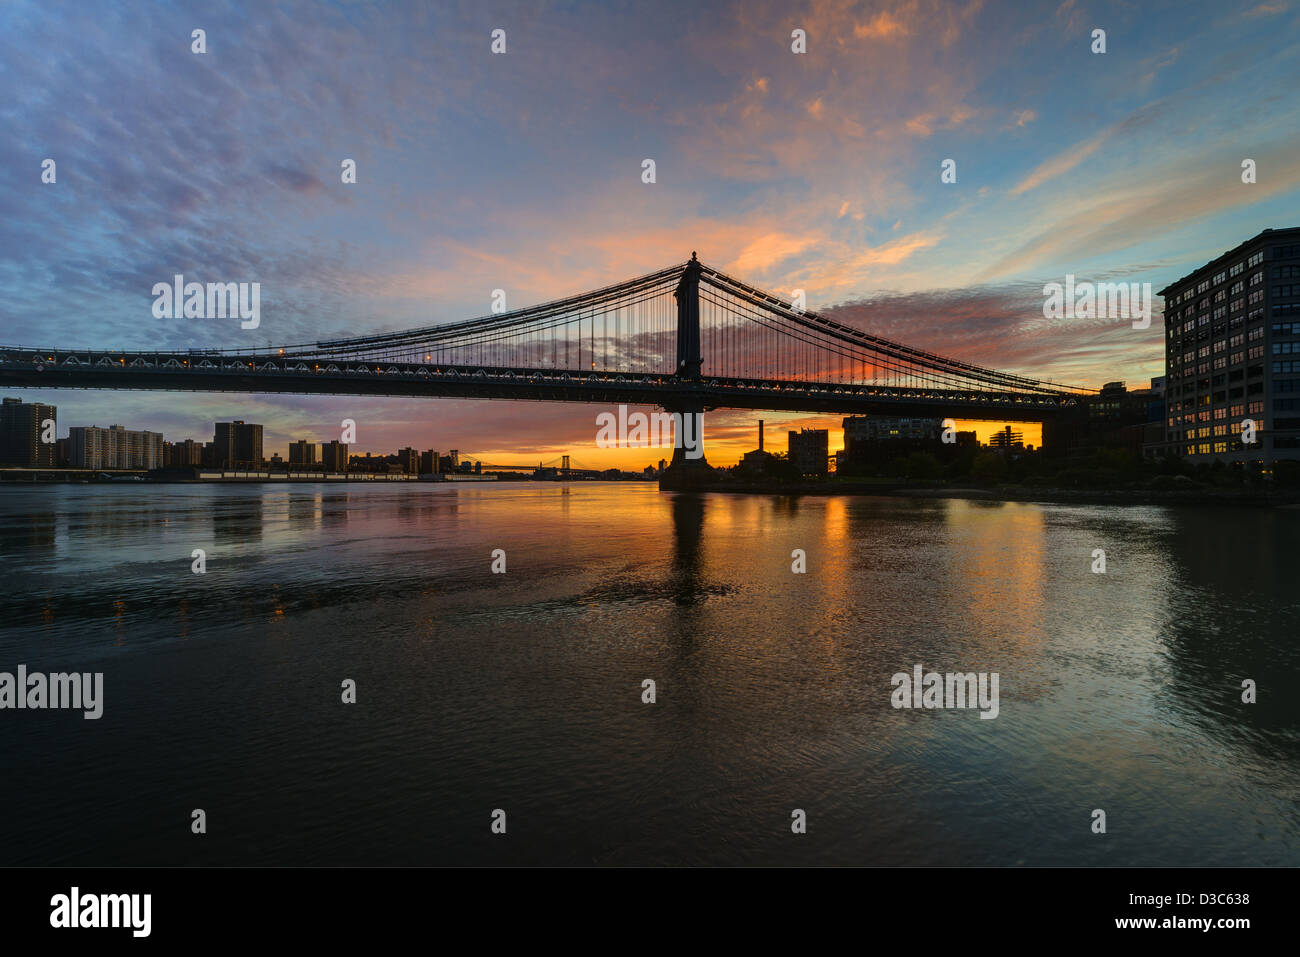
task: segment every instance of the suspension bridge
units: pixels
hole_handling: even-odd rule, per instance
[[[0,386],[18,387],[442,397],[647,405],[694,416],[719,408],[826,413],[1043,421],[1074,405],[1091,391],[975,365],[880,337],[801,308],[701,263],[693,254],[689,261],[603,288],[551,302],[474,319],[394,332],[266,348],[153,351],[93,348],[0,346]]]

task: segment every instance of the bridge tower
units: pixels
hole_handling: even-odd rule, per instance
[[[674,294],[677,304],[677,327],[676,342],[677,361],[676,376],[695,379],[700,377],[702,368],[699,301],[699,285],[701,266],[693,250],[691,260],[685,268]]]
[[[666,411],[677,414],[680,432],[675,438],[672,460],[660,480],[660,488],[688,488],[711,477],[712,472],[703,455],[703,404],[688,400],[665,406]],[[683,271],[674,295],[677,303],[676,366],[675,374],[678,378],[698,381],[701,377],[702,363],[700,325],[699,285],[702,268],[693,250],[691,259]]]

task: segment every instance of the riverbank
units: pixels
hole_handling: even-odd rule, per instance
[[[951,498],[994,501],[1036,502],[1054,504],[1156,505],[1187,506],[1300,507],[1300,489],[1273,489],[1252,487],[1224,488],[1189,484],[1185,487],[1161,488],[1142,487],[1120,488],[1059,488],[1006,485],[985,487],[919,486],[915,483],[829,480],[788,483],[705,481],[692,484],[689,491],[776,495],[861,495],[915,498]]]

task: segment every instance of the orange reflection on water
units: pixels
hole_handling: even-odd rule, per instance
[[[285,611],[278,584],[272,584],[274,594],[273,599],[273,603],[272,622],[278,623],[283,621],[285,616]]]
[[[115,623],[115,632],[117,636],[114,643],[116,647],[124,644],[124,621],[125,605],[124,601],[120,599],[115,599],[113,604]]]
[[[1008,641],[1023,643],[1035,634],[1041,636],[1045,607],[1046,528],[1042,508],[1028,504],[949,500],[945,514],[955,548],[946,550],[948,561],[947,581],[954,594],[953,603],[965,607],[970,616],[959,625],[968,637],[998,645]]]

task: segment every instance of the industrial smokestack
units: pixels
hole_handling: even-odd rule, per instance
[[[759,420],[758,437],[758,451],[764,451],[764,424],[763,420]]]

